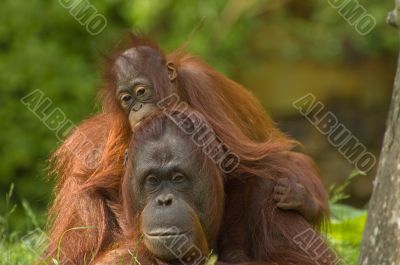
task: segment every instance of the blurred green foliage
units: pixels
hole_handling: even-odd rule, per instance
[[[329,196],[330,209],[331,213],[327,237],[331,246],[340,256],[345,262],[345,264],[357,264],[359,255],[363,232],[367,215],[367,211],[358,209],[342,204],[342,201],[348,198],[350,196],[346,193],[346,189],[357,176],[365,176],[364,172],[354,169],[341,185],[335,185],[330,187]]]
[[[331,221],[330,230],[328,236],[329,241],[331,245],[340,255],[347,264],[357,264],[361,244],[362,236],[366,220],[367,215],[366,211],[359,210],[352,207],[340,204],[331,205]]]
[[[187,43],[188,49],[202,57],[216,68],[232,76],[260,60],[252,50],[262,51],[270,57],[280,55],[294,61],[309,57],[328,63],[346,59],[347,44],[351,42],[351,49],[363,56],[391,56],[396,48],[396,36],[383,22],[391,3],[374,0],[360,1],[376,19],[378,23],[375,29],[366,36],[361,36],[325,1],[308,0],[300,1],[276,1],[204,0],[200,1],[166,0],[135,1],[129,0],[94,0],[90,1],[107,20],[107,26],[101,34],[92,36],[57,1],[43,0],[26,1],[16,0],[3,0],[0,9],[0,120],[2,127],[0,134],[0,194],[4,194],[9,188],[11,183],[15,183],[16,198],[29,201],[34,211],[42,211],[48,204],[53,183],[45,180],[47,173],[47,159],[60,143],[55,134],[21,103],[21,97],[38,88],[52,100],[53,108],[57,107],[63,110],[67,118],[78,123],[98,110],[95,97],[97,89],[101,84],[101,70],[102,56],[116,45],[126,31],[144,32],[162,44],[167,51],[174,49],[183,43]],[[262,34],[262,28],[272,21],[281,25],[278,31],[290,41],[281,42]],[[23,219],[15,217],[13,226],[24,226]],[[0,213],[5,212],[5,205],[0,199]],[[23,211],[18,208],[15,216],[20,216]]]

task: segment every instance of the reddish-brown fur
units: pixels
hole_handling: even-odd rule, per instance
[[[272,216],[267,210],[273,210],[273,201],[263,199],[258,203],[254,194],[260,187],[254,179],[261,177],[273,180],[284,177],[297,181],[306,187],[319,205],[319,218],[314,224],[319,224],[327,213],[327,197],[313,163],[307,156],[291,151],[296,143],[281,133],[265,113],[257,100],[243,87],[222,75],[196,57],[178,51],[169,55],[164,59],[174,63],[177,71],[176,89],[181,99],[189,104],[191,108],[201,113],[217,134],[241,159],[240,167],[227,176],[227,188],[239,180],[247,189],[238,189],[226,190],[227,196],[226,216],[235,215],[241,206],[250,215],[254,215],[247,206],[265,202],[263,213],[266,217],[257,228],[265,232],[265,238],[258,238],[263,234],[253,231],[257,235],[251,243],[253,258],[262,259],[270,255],[271,249],[280,244],[279,239],[273,236],[273,230],[284,231],[293,225],[299,229],[303,227],[301,217],[292,219],[292,211],[276,211],[279,220],[278,224],[273,223]],[[58,177],[54,202],[50,210],[50,245],[46,252],[47,256],[56,257],[59,243],[61,247],[61,260],[74,262],[80,264],[93,258],[106,251],[120,235],[124,224],[118,214],[120,188],[123,172],[124,154],[132,135],[127,118],[115,98],[115,89],[111,72],[112,64],[120,51],[109,59],[109,66],[106,72],[106,84],[101,94],[103,105],[103,111],[83,122],[66,140],[53,155],[54,172]],[[240,225],[228,225],[230,218],[224,218],[225,225],[222,230],[236,238],[245,238],[246,241],[254,235],[249,233],[246,220],[240,220]],[[156,78],[154,86],[159,100],[173,92],[166,84],[170,81],[159,73],[153,73]],[[92,156],[94,147],[102,151],[96,168],[88,168],[80,158]],[[158,49],[155,45],[140,38],[134,37],[129,47],[145,45]],[[221,245],[228,244],[230,240],[224,240],[221,236]],[[228,200],[239,201],[238,208]],[[78,226],[80,230],[67,230]],[[245,194],[243,201],[239,199]]]
[[[318,264],[315,257],[323,253],[319,259],[327,258],[324,264],[334,264],[336,258],[322,239],[315,239],[319,236],[303,218],[299,213],[292,211],[285,211],[278,209],[272,199],[273,185],[272,177],[267,173],[240,179],[225,179],[224,187],[218,185],[223,177],[218,166],[204,156],[204,162],[203,167],[214,176],[214,193],[222,193],[225,189],[227,193],[224,201],[214,201],[208,206],[210,218],[214,219],[216,227],[220,227],[220,220],[223,219],[224,228],[219,234],[218,239],[215,243],[220,258],[218,264],[229,264],[270,265],[274,264],[287,265],[314,265]],[[120,261],[127,265],[135,257],[143,264],[152,264],[163,263],[152,256],[145,248],[140,239],[140,212],[132,211],[135,202],[131,200],[130,182],[132,166],[129,162],[121,187],[123,207],[114,209],[125,213],[119,215],[124,225],[114,247],[95,260],[95,264],[116,264]],[[163,114],[156,114],[141,125],[136,132],[134,144],[138,146],[138,150],[146,143],[143,139],[152,139],[153,135],[159,135],[162,130],[163,121],[169,118]],[[315,238],[306,243],[314,242],[315,246],[304,251],[296,244],[300,241],[295,237],[308,229],[312,229]],[[261,159],[266,166],[270,163],[270,158],[275,156],[275,152],[282,152],[278,147],[271,147],[267,144],[262,144],[266,153]],[[243,249],[232,249],[231,245],[237,242],[244,242]],[[223,202],[227,203],[224,213],[215,210],[221,208]],[[229,255],[223,255],[228,251],[235,250]],[[129,253],[133,249],[141,250]],[[237,250],[245,250],[238,254]],[[305,242],[310,239],[302,238]],[[227,227],[231,230],[227,233]],[[239,219],[240,224],[236,223]]]

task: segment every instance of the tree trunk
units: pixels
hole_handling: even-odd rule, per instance
[[[369,207],[369,212],[366,225],[363,236],[359,265],[400,265],[400,56],[399,56],[394,88],[383,145],[376,178],[374,182],[374,187]],[[388,23],[400,29],[400,21],[397,12],[400,8],[400,0],[396,0],[396,8],[388,14]]]

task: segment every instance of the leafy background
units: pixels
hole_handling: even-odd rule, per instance
[[[3,127],[0,131],[0,232],[1,238],[0,255],[12,255],[14,263],[24,264],[29,257],[20,239],[45,224],[45,211],[51,199],[52,178],[48,176],[47,159],[60,143],[54,134],[21,103],[21,98],[37,88],[52,100],[53,108],[59,107],[75,124],[97,111],[96,93],[102,82],[101,75],[102,55],[111,51],[127,31],[143,32],[155,39],[168,52],[187,42],[189,51],[202,57],[211,65],[247,87],[256,95],[284,131],[304,143],[306,152],[315,158],[321,169],[326,187],[341,185],[354,168],[314,128],[291,107],[291,102],[312,91],[334,113],[371,152],[378,156],[390,97],[397,51],[397,34],[385,24],[385,16],[393,3],[371,0],[359,1],[377,21],[376,27],[367,35],[361,36],[326,1],[308,0],[297,1],[267,0],[207,0],[199,1],[169,0],[94,0],[90,1],[107,20],[107,26],[102,33],[93,37],[57,1],[41,0],[26,1],[18,0],[2,0],[0,7],[0,123]],[[333,206],[333,218],[331,227],[332,243],[346,258],[349,264],[354,264],[365,218],[365,207],[371,192],[374,170],[366,175],[356,177],[341,192],[350,195],[340,201],[348,206]],[[14,189],[11,197],[9,192],[12,184]],[[12,253],[3,249],[18,249]]]

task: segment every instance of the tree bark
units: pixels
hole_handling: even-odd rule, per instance
[[[400,56],[399,56],[393,94],[387,122],[383,145],[376,177],[374,181],[374,187],[369,207],[369,211],[363,237],[359,265],[400,265]],[[398,13],[400,9],[400,0],[395,0],[396,6],[394,10],[389,13],[387,22],[395,27],[400,28]]]

